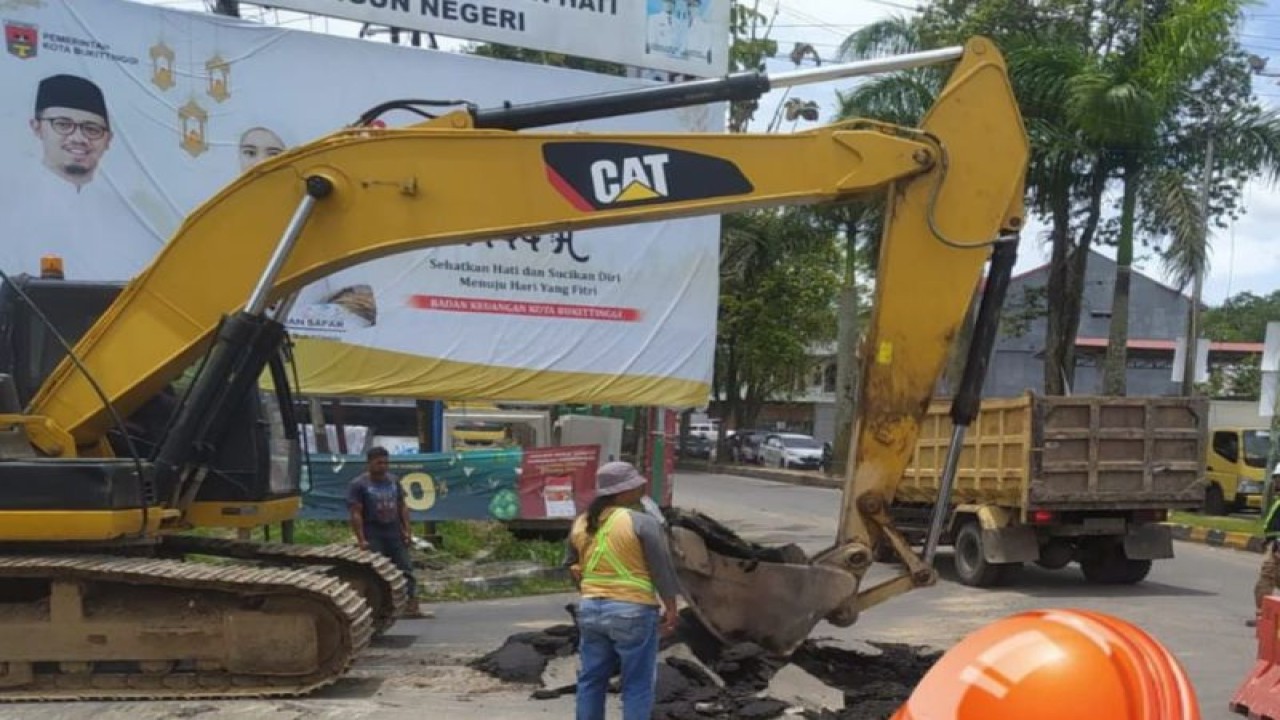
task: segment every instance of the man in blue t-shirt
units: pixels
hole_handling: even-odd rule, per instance
[[[409,602],[404,616],[414,618],[431,617],[431,613],[425,613],[419,608],[417,598],[417,585],[409,552],[412,539],[410,517],[403,489],[397,476],[388,472],[389,454],[385,448],[373,447],[367,453],[367,470],[355,478],[349,485],[347,497],[350,525],[361,549],[382,554],[390,559],[405,575],[409,585]]]

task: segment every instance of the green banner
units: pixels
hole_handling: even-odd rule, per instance
[[[414,521],[471,520],[510,520],[520,515],[518,478],[524,455],[519,448],[391,456],[389,471],[400,478]],[[357,455],[312,456],[308,469],[304,463],[302,484],[303,496],[302,519],[345,520],[348,516],[346,497],[349,484],[366,469],[365,457]]]

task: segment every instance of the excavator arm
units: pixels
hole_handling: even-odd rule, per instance
[[[531,127],[608,114],[609,98],[588,99],[576,106],[458,110],[411,128],[352,127],[297,148],[255,167],[195,211],[152,263],[73,349],[81,367],[64,361],[42,386],[23,421],[32,444],[47,457],[106,455],[104,436],[112,421],[101,396],[127,417],[208,350],[228,316],[265,317],[267,309],[313,281],[348,266],[405,251],[527,234],[607,226],[786,205],[838,202],[879,190],[887,193],[886,219],[871,322],[866,334],[859,412],[837,543],[828,551],[801,563],[737,563],[677,533],[675,552],[695,608],[708,609],[703,618],[722,636],[763,635],[766,646],[785,653],[822,618],[851,624],[858,610],[932,578],[917,558],[907,578],[858,596],[872,544],[881,537],[911,556],[884,512],[915,446],[919,424],[999,237],[1019,229],[1028,143],[1002,57],[989,41],[977,37],[953,52],[936,51],[926,60],[958,59],[948,82],[918,129],[857,120],[790,135],[513,132]],[[661,88],[627,112],[668,107]],[[745,94],[769,89],[732,79]],[[682,105],[738,97],[710,94]]]

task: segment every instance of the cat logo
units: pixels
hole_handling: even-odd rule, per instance
[[[631,202],[666,197],[668,193],[666,171],[671,158],[668,153],[625,158],[619,163],[606,159],[598,160],[591,164],[590,169],[594,199],[599,203],[607,205],[617,202]]]
[[[642,205],[676,202],[750,193],[754,187],[733,163],[722,158],[670,148],[627,143],[570,141],[544,143],[543,154],[548,178],[553,187],[578,210],[588,212]]]
[[[38,27],[34,25],[24,24],[9,21],[5,21],[4,28],[7,51],[12,55],[21,59],[30,59],[36,57],[39,39]]]

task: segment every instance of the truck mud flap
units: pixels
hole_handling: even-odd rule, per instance
[[[1040,557],[1039,544],[1034,529],[1028,526],[1014,526],[995,529],[982,529],[982,542],[984,559],[989,563],[1000,564],[1034,561]]]
[[[1132,560],[1147,560],[1168,559],[1174,557],[1172,536],[1171,529],[1166,526],[1152,523],[1133,526],[1131,525],[1123,540],[1125,557]]]

